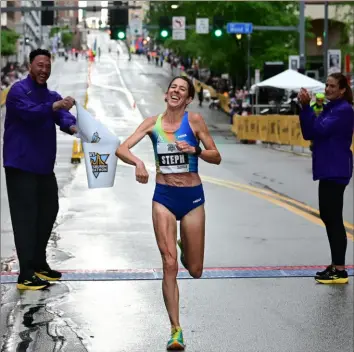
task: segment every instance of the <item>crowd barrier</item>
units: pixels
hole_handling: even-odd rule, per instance
[[[0,98],[0,106],[3,106],[5,104],[7,95],[10,88],[8,88],[10,87],[6,88],[2,90],[1,89]]]
[[[296,146],[307,148],[310,146],[310,142],[303,139],[300,125],[299,116],[295,115],[252,115],[246,116],[234,115],[233,120],[232,131],[240,141],[259,141],[272,144]],[[211,97],[219,98],[221,109],[229,114],[230,112],[229,102],[230,100],[228,96],[223,94],[217,93],[214,88],[198,80],[193,78],[194,85],[197,93],[201,84],[204,90],[209,90]],[[179,68],[173,68],[172,72],[174,76],[183,75],[188,76],[184,71]],[[350,149],[354,152],[354,133],[353,135],[353,142]]]
[[[234,115],[233,119],[232,132],[236,135],[239,140],[256,141],[260,141],[268,143],[272,143],[282,145],[287,145],[305,147],[309,147],[310,142],[303,139],[300,125],[299,116],[291,115],[290,116],[284,115],[256,115],[244,116]],[[354,154],[354,135],[351,149]]]

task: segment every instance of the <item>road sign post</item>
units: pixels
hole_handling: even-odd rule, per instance
[[[196,21],[196,33],[201,34],[208,34],[209,32],[209,19],[207,18],[197,18]]]
[[[186,38],[186,17],[182,16],[176,16],[172,17],[172,39],[175,40],[185,40]]]
[[[247,23],[229,22],[231,23],[227,23],[227,33],[232,34],[251,34],[253,31],[253,24],[251,23]]]

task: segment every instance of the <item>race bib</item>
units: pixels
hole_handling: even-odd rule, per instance
[[[157,149],[158,159],[160,171],[163,174],[184,173],[189,172],[189,161],[188,154],[179,151],[174,143],[157,143]]]

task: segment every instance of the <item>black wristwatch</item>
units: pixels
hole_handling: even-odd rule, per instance
[[[195,151],[194,155],[195,155],[197,156],[201,154],[202,150],[199,146],[197,146],[195,147]]]

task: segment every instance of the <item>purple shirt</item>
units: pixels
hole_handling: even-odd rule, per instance
[[[6,100],[6,110],[3,151],[4,167],[12,167],[38,174],[49,174],[53,173],[56,156],[56,124],[59,126],[61,131],[71,134],[69,127],[76,124],[76,120],[74,116],[67,111],[62,109],[54,112],[52,106],[54,102],[63,99],[58,93],[49,90],[46,85],[39,85],[28,75],[26,79],[16,82],[9,91]]]
[[[314,140],[312,157],[313,175],[313,180],[332,180],[344,184],[348,184],[352,176],[353,170],[353,154],[350,149],[352,142],[354,123],[354,111],[352,106],[346,101],[342,99],[338,99],[330,102],[324,106],[323,110],[317,118],[314,112],[309,105],[304,106],[300,114],[300,122],[303,136],[305,140]]]

